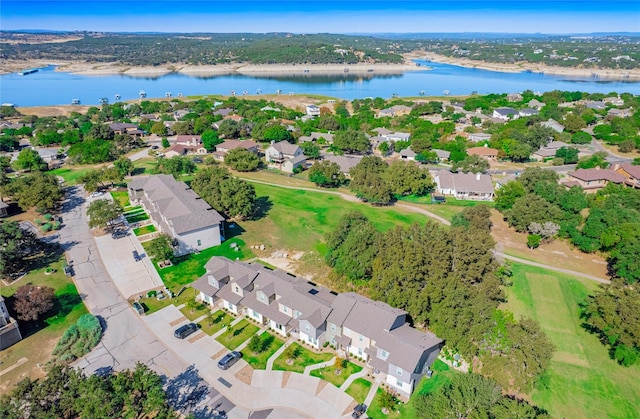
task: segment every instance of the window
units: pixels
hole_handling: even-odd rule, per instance
[[[334,332],[336,331],[336,326],[335,324],[331,324],[331,331]]]
[[[294,318],[296,318],[296,319],[300,317],[301,316],[301,312],[300,312],[296,310],[294,312]]]
[[[397,381],[397,385],[398,387],[402,387],[403,386],[403,382],[402,380],[398,378]]]
[[[363,335],[359,335],[359,341],[361,341],[362,342],[364,338],[363,339]]]
[[[284,313],[288,313],[288,308],[287,306],[283,306],[283,311]]]
[[[256,318],[260,317],[259,316],[259,312],[258,314],[255,310],[252,310],[252,316]]]
[[[361,356],[363,355],[363,351],[362,348],[358,348],[358,355]]]
[[[200,247],[201,245],[201,240],[197,240],[197,246]]]
[[[310,328],[308,324],[306,325],[305,326],[305,330],[306,332],[310,332]]]
[[[397,375],[402,376],[403,374],[403,372],[402,368],[398,367],[397,370]]]
[[[384,350],[380,350],[380,358],[384,360],[386,360],[387,359],[389,354],[388,352]]]
[[[259,298],[261,301],[265,301],[265,295],[263,293],[259,293]]]
[[[330,344],[335,345],[336,343],[335,339],[333,338],[330,339]]]

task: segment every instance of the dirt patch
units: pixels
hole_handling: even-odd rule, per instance
[[[320,381],[317,387],[315,394],[316,396],[320,394],[321,391],[325,388],[328,383],[327,381],[321,380]]]
[[[584,253],[574,248],[565,240],[555,240],[550,243],[545,243],[533,251],[526,246],[527,234],[519,233],[509,227],[498,210],[492,210],[492,235],[496,243],[496,250],[507,254],[560,268],[567,269],[607,279],[607,262],[601,255]]]
[[[283,379],[281,387],[284,388],[285,388],[289,380],[292,373],[288,371],[285,371],[283,375]]]
[[[342,413],[343,417],[347,415],[354,410],[358,403],[356,401],[352,401],[349,405]]]
[[[171,322],[170,321],[170,326],[175,326],[180,323],[186,320],[187,320],[186,317],[183,316]]]
[[[211,357],[211,359],[216,360],[229,350],[225,348],[219,351]]]
[[[249,365],[248,365],[243,368],[237,373],[235,375],[236,379],[237,378],[244,383],[251,386],[251,382],[253,373],[253,368]]]
[[[91,106],[69,105],[61,105],[59,106],[33,107],[18,107],[16,108],[21,114],[26,115],[35,115],[39,117],[66,116],[68,116],[73,112],[77,112],[85,114]]]
[[[193,337],[187,340],[191,343],[195,342],[208,335],[205,334],[207,333],[201,332],[200,332]]]

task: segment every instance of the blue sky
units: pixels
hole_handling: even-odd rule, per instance
[[[55,0],[0,0],[0,28],[5,30],[28,29],[118,31],[203,32],[227,32],[364,33],[443,32],[580,33],[621,31],[640,32],[640,0],[591,1],[587,0],[543,1],[502,0],[486,1],[469,0],[465,1],[443,0],[439,1],[345,0],[340,2],[317,0],[306,1],[180,0],[140,0],[118,1],[92,0],[61,1]]]

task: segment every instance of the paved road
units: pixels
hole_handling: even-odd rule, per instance
[[[543,268],[558,272],[561,272],[591,280],[603,283],[609,283],[611,282],[607,279],[583,273],[523,259],[500,252],[494,251],[495,256],[524,264]],[[245,178],[243,179],[250,182],[289,189],[305,190],[336,195],[341,197],[348,201],[355,202],[362,202],[358,199],[351,195],[336,191],[318,189],[283,185]],[[442,217],[432,213],[425,209],[412,204],[401,202],[396,202],[395,206],[401,207],[411,211],[423,214],[436,220],[446,225],[450,225],[450,222]]]

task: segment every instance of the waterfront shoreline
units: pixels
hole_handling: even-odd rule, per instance
[[[410,55],[415,59],[420,59],[437,63],[453,65],[468,68],[507,73],[517,73],[528,72],[567,77],[585,79],[590,79],[640,81],[640,68],[632,69],[585,68],[549,66],[551,65],[524,62],[516,64],[496,63],[465,58],[450,57],[438,54],[426,52],[416,53]]]

